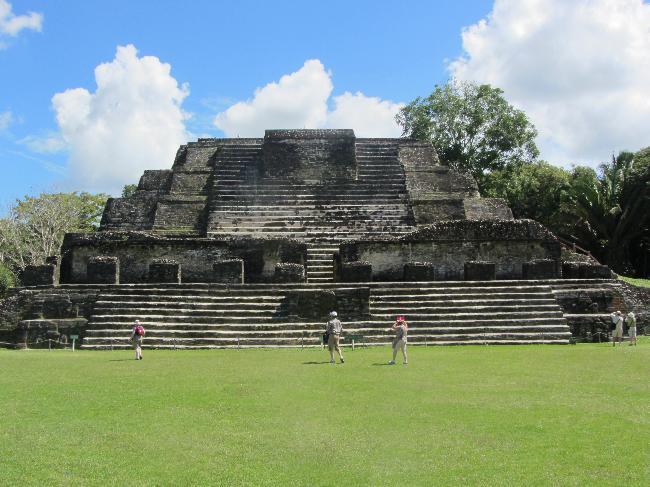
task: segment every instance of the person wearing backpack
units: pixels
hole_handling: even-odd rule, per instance
[[[135,352],[135,360],[142,360],[142,351],[141,347],[143,338],[145,334],[145,331],[139,320],[136,320],[133,327],[132,331],[131,338]]]

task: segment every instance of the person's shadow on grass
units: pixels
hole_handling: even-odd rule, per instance
[[[331,362],[327,361],[307,361],[309,362],[304,362],[301,364],[306,365],[315,365],[324,364],[328,364]]]
[[[392,364],[391,364],[384,362],[382,363],[374,363],[371,365],[376,366],[385,366],[394,365]]]
[[[133,361],[136,359],[110,359],[109,362],[114,362],[129,361]]]

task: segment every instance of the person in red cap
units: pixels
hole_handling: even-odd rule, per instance
[[[396,334],[394,341],[393,339],[392,347],[393,357],[389,364],[394,365],[398,349],[401,350],[403,356],[404,364],[408,364],[407,351],[407,339],[408,325],[404,316],[397,316],[396,320],[392,327]]]

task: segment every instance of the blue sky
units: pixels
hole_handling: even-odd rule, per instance
[[[502,86],[511,102],[527,111],[538,127],[543,157],[557,164],[597,163],[617,149],[635,150],[650,144],[650,135],[644,140],[650,120],[650,12],[643,0],[585,0],[531,0],[263,2],[171,1],[72,1],[0,0],[0,206],[26,194],[59,189],[116,192],[126,182],[135,182],[144,168],[170,167],[177,145],[198,136],[257,135],[263,127],[348,125],[365,136],[394,134],[393,115],[401,104],[431,92],[435,84],[445,82],[450,76]],[[104,79],[99,89],[95,69],[104,62]]]

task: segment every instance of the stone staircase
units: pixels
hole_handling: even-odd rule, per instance
[[[559,286],[572,286],[565,281],[502,281],[468,282],[455,281],[416,283],[316,284],[180,285],[121,285],[104,287],[94,309],[82,347],[92,349],[126,348],[130,346],[129,337],[133,321],[138,318],[148,331],[144,346],[153,348],[318,347],[326,316],[320,321],[299,320],[285,315],[282,304],[286,291],[292,289],[330,289],[359,286],[371,287],[370,315],[353,321],[342,316],[345,333],[364,335],[366,343],[373,345],[390,343],[393,334],[388,330],[397,314],[406,314],[410,325],[409,342],[413,344],[443,345],[466,344],[503,344],[568,343],[571,334],[552,291]]]
[[[309,282],[332,282],[332,254],[343,240],[387,233],[394,236],[414,231],[412,212],[407,203],[404,173],[397,156],[397,143],[379,140],[359,139],[356,145],[358,180],[337,183],[334,187],[294,183],[283,179],[261,178],[262,145],[258,144],[231,145],[223,148],[216,158],[207,229],[208,235],[271,235],[301,239],[309,244],[307,270]]]

